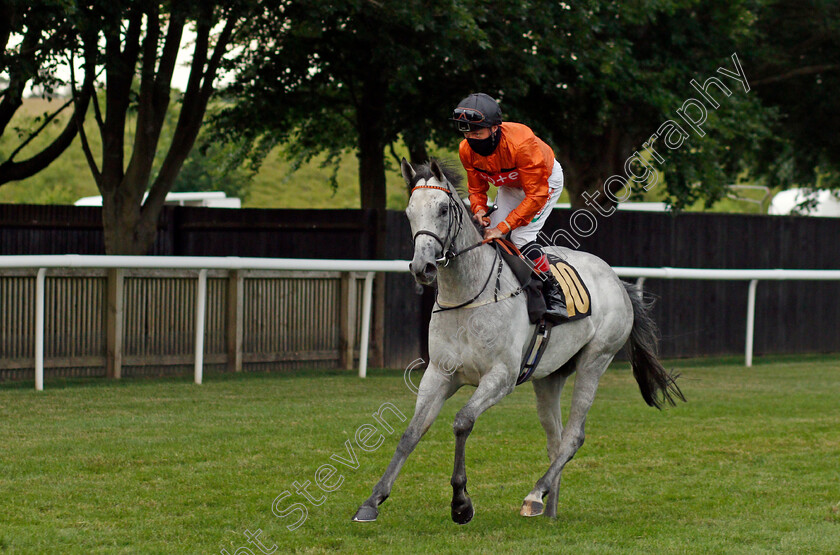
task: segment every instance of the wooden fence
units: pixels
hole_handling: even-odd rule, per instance
[[[195,354],[196,270],[144,270],[50,269],[45,280],[44,365],[47,376],[124,376],[186,374],[192,371]],[[230,371],[289,370],[316,366],[353,368],[359,352],[362,280],[347,272],[225,271],[208,271],[204,345],[204,359],[207,370]],[[35,318],[33,301],[36,277],[34,270],[3,270],[0,283],[0,379],[32,379],[34,368]]]
[[[677,215],[623,212],[596,217],[597,229],[583,229],[568,210],[552,213],[543,231],[564,247],[575,240],[580,248],[598,255],[614,266],[733,268],[840,269],[840,219],[702,214]],[[373,212],[357,210],[232,210],[166,206],[161,217],[158,238],[151,254],[163,255],[373,259],[373,232],[378,226]],[[341,315],[348,293],[340,275],[321,275],[303,279],[286,275],[263,276],[255,274],[243,279],[244,321],[254,328],[243,334],[245,369],[346,366],[348,346],[342,344],[342,327],[360,316]],[[125,314],[124,375],[181,372],[189,367],[192,289],[184,286],[187,274],[129,272],[125,277]],[[648,280],[644,286],[659,299],[654,314],[663,334],[662,353],[666,356],[742,354],[747,283],[737,282]],[[103,375],[107,338],[105,313],[109,288],[107,271],[67,271],[65,278],[51,271],[48,278],[48,375]],[[833,326],[840,318],[840,284],[813,282],[763,282],[758,288],[755,354],[840,351],[840,335]],[[0,205],[0,254],[104,254],[99,207]],[[374,315],[371,364],[401,368],[427,353],[426,337],[433,292],[427,288],[419,295],[410,275],[386,275],[376,279],[380,304]],[[31,377],[32,292],[35,277],[7,271],[0,278],[0,379]],[[209,282],[207,366],[223,370],[228,367],[230,275],[212,272]],[[411,236],[404,213],[388,212],[385,259],[411,259]]]

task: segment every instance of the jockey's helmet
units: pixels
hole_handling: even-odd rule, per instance
[[[459,102],[450,119],[456,122],[459,131],[463,132],[474,131],[479,128],[488,128],[502,123],[502,113],[498,104],[493,98],[486,94],[482,93],[474,93]]]

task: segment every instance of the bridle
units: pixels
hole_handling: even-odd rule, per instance
[[[449,188],[424,184],[418,185],[411,189],[411,195],[417,189],[423,188],[441,190],[447,193],[449,205],[449,218],[446,235],[442,240],[435,232],[427,230],[418,230],[413,237],[414,244],[418,235],[427,235],[436,240],[441,247],[442,251],[441,257],[436,259],[436,263],[447,266],[451,260],[474,249],[490,242],[489,240],[482,240],[459,251],[455,246],[456,240],[463,228],[464,208],[458,206],[453,194]],[[436,304],[440,307],[432,312],[439,312],[476,306],[475,302],[486,290],[495,272],[496,278],[493,302],[516,296],[524,290],[522,287],[501,298],[498,296],[503,263],[498,244],[494,244],[495,252],[494,260],[490,267],[490,271],[483,285],[477,294],[469,300],[454,305],[444,306],[436,298]],[[457,212],[457,218],[453,216],[453,212]],[[453,223],[456,228],[453,234]]]
[[[414,235],[412,240],[415,244],[418,236],[423,235],[427,235],[433,238],[441,247],[441,256],[435,260],[437,263],[446,266],[455,258],[488,242],[487,240],[482,240],[459,251],[455,246],[457,238],[463,228],[464,210],[458,206],[453,194],[449,188],[425,184],[418,185],[411,189],[411,194],[418,189],[434,189],[446,192],[449,205],[447,229],[446,234],[444,238],[429,230],[418,230]],[[453,234],[453,227],[456,228]]]

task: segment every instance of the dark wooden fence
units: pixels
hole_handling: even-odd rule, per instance
[[[546,237],[560,238],[562,231],[579,243],[579,248],[598,255],[612,265],[651,267],[840,269],[840,219],[709,214],[668,214],[619,211],[608,217],[596,216],[597,228],[589,237],[581,237],[569,223],[571,212],[557,210],[551,215],[544,230]],[[151,255],[236,256],[359,259],[373,258],[375,213],[361,210],[236,210],[166,206],[161,217],[158,237]],[[644,288],[659,299],[654,313],[662,331],[661,354],[671,357],[744,353],[747,282],[648,280]],[[840,351],[840,335],[834,325],[840,320],[840,282],[760,282],[757,295],[755,354]],[[0,205],[0,254],[104,254],[99,208],[60,206]],[[384,295],[373,339],[379,350],[372,359],[390,367],[402,367],[426,353],[425,339],[433,295],[428,289],[419,296],[411,276],[389,274],[383,283]],[[388,212],[385,224],[387,229],[385,258],[410,259],[411,239],[407,221],[401,212]],[[558,239],[557,244],[570,247],[568,240]]]
[[[678,215],[624,212],[618,212],[609,217],[599,218],[597,230],[590,238],[578,239],[582,249],[598,255],[614,266],[713,268],[739,268],[840,269],[840,219],[688,213]],[[645,281],[645,290],[657,295],[656,318],[663,335],[661,349],[664,356],[743,354],[745,338],[748,282],[661,280]],[[840,334],[835,326],[840,319],[840,282],[774,282],[759,282],[756,299],[755,354],[840,351]],[[569,213],[556,213],[545,227],[569,230]]]

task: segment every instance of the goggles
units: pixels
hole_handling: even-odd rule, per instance
[[[474,109],[458,107],[454,110],[452,119],[456,121],[462,121],[472,123],[479,123],[485,121],[485,115],[481,112]]]
[[[458,131],[463,132],[475,131],[482,128],[490,127],[485,120],[485,115],[480,111],[474,109],[458,107],[454,111],[451,119],[455,121],[457,125]]]

